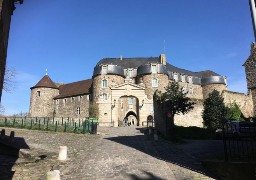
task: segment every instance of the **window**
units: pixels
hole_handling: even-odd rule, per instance
[[[77,115],[80,115],[80,107],[78,107],[77,110]]]
[[[157,66],[155,64],[153,65],[151,65],[151,69],[152,73],[157,73],[157,68],[156,70]]]
[[[91,94],[87,95],[87,100],[90,101],[91,99],[91,95],[89,95]]]
[[[102,94],[102,99],[107,100],[107,94],[105,93]]]
[[[187,76],[183,75],[181,77],[182,82],[185,82],[186,80],[185,76],[186,77]]]
[[[189,83],[192,84],[192,77],[190,75],[189,79]]]
[[[152,87],[158,87],[158,79],[154,78],[152,80]]]
[[[193,94],[193,88],[191,86],[189,89],[189,94]]]
[[[75,101],[74,100],[74,97],[71,97],[71,102]]]
[[[102,81],[102,88],[107,88],[107,81],[108,80],[104,79]]]
[[[107,66],[102,66],[102,74],[107,74]]]
[[[182,93],[184,93],[185,94],[187,90],[186,91],[186,87],[182,87]]]
[[[40,91],[37,91],[37,94],[40,98]]]
[[[129,105],[133,105],[133,97],[129,97],[128,102]]]
[[[133,71],[134,70],[130,69],[128,71],[128,77],[133,77]]]
[[[56,103],[57,104],[59,104],[59,100],[57,98]]]
[[[177,83],[178,81],[178,74],[175,73],[174,75],[174,79]]]
[[[78,101],[80,102],[82,100],[82,96],[78,96]]]

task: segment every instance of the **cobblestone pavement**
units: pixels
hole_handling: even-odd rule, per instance
[[[12,174],[10,170],[14,171],[13,179],[26,180],[45,179],[45,175],[51,168],[60,170],[62,180],[77,179],[75,180],[86,179],[156,179],[160,180],[165,179],[176,179],[180,180],[189,179],[212,179],[213,176],[209,175],[197,160],[183,151],[175,145],[169,142],[163,140],[155,141],[149,139],[141,132],[143,128],[131,127],[108,128],[99,126],[98,131],[100,135],[88,135],[61,133],[50,133],[37,131],[19,130],[15,129],[16,136],[23,137],[31,149],[22,152],[30,158],[18,158],[14,165],[15,159],[7,158],[4,156],[0,156],[0,179],[9,179]],[[68,160],[60,163],[57,159],[60,144],[68,146]],[[6,129],[7,135],[12,129]],[[10,173],[5,171],[9,169]]]

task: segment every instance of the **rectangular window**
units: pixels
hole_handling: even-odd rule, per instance
[[[157,66],[155,65],[151,65],[152,73],[157,73]]]
[[[77,110],[77,115],[80,115],[80,107],[78,107]]]
[[[177,83],[178,81],[178,77],[179,79],[178,74],[174,74],[174,79]]]
[[[128,102],[129,105],[133,105],[133,97],[129,97]]]
[[[189,89],[189,94],[193,94],[193,88],[191,86]]]
[[[37,91],[37,94],[40,98],[41,93],[40,95],[40,91]]]
[[[108,80],[104,79],[102,81],[102,88],[107,88],[107,81]]]
[[[107,74],[107,66],[102,66],[102,74]]]
[[[191,75],[188,79],[189,83],[192,84],[192,78]]]
[[[153,80],[152,78],[152,87],[158,87],[158,79],[154,78]]]
[[[185,77],[187,76],[183,75],[181,77],[182,82],[185,82],[186,81]]]
[[[128,71],[128,77],[133,77],[133,71],[134,70],[130,69]]]

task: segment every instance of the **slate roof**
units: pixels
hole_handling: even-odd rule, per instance
[[[158,63],[160,62],[159,57],[150,57],[148,58],[122,58],[122,60],[119,59],[121,58],[105,58],[99,61],[96,66],[103,64],[106,65],[115,65],[120,66],[126,69],[128,68],[132,68],[137,69],[139,66],[152,63]],[[197,72],[194,72],[176,67],[172,65],[167,62],[166,65],[167,71],[181,73],[181,74],[185,74],[191,76],[200,77],[216,76],[220,76],[220,75],[214,72],[209,70]]]
[[[67,84],[61,85],[59,87],[59,95],[54,98],[55,99],[67,97],[76,96],[81,95],[88,94],[92,83],[92,79],[86,79],[88,80],[84,80]]]
[[[31,89],[38,88],[38,87],[42,87],[49,88],[58,89],[58,88],[55,83],[54,83],[48,75],[45,75],[35,86],[31,87]]]

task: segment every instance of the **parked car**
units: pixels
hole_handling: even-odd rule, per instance
[[[255,140],[256,136],[256,123],[252,122],[238,121],[228,121],[226,125],[224,126],[225,130],[225,137],[228,138],[235,138],[237,139],[243,137],[254,138]],[[223,129],[217,129],[216,131],[216,135],[217,139],[222,139],[223,137]]]

